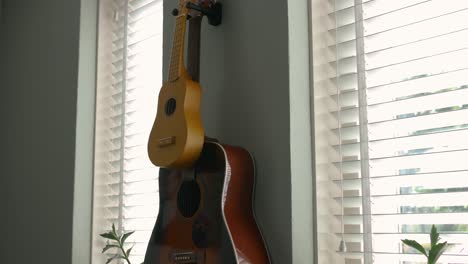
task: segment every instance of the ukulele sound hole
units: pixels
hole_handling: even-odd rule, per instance
[[[180,213],[185,217],[191,217],[195,214],[199,207],[201,195],[199,187],[196,181],[187,181],[183,182],[179,190],[177,202]]]
[[[173,114],[175,112],[176,108],[176,100],[173,98],[171,98],[166,102],[165,107],[165,111],[167,116],[169,116]]]

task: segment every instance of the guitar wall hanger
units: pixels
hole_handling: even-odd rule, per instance
[[[187,2],[186,7],[186,8],[200,12],[203,15],[207,16],[208,19],[208,23],[213,26],[217,26],[221,24],[222,20],[222,5],[219,1],[213,4],[209,7],[205,7],[201,5],[190,3],[192,2]],[[179,14],[179,10],[175,8],[172,12],[172,16],[176,16]],[[190,19],[190,17],[187,18]]]

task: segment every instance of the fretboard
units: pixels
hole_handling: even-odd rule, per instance
[[[173,81],[177,80],[180,76],[184,67],[183,58],[184,60],[184,45],[186,26],[186,15],[181,15],[176,18],[176,25],[173,39],[173,43],[169,71],[169,78],[168,76],[169,81]]]
[[[188,43],[187,58],[187,71],[194,81],[199,81],[200,71],[200,40],[201,26],[202,16],[198,16],[190,19],[189,22]]]

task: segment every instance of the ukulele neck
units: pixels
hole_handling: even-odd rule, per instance
[[[170,63],[168,81],[172,82],[176,80],[185,72],[184,63],[184,47],[186,27],[186,14],[181,14],[176,19],[176,25],[175,29]]]

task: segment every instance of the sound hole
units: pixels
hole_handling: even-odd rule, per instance
[[[179,190],[178,195],[177,204],[178,202],[178,208],[181,214],[185,217],[191,217],[195,214],[199,207],[200,201],[201,196],[199,187],[196,181],[187,181],[183,182]]]
[[[170,116],[171,115],[175,112],[176,108],[176,100],[174,98],[170,98],[166,103],[165,105],[165,109],[166,115]]]

